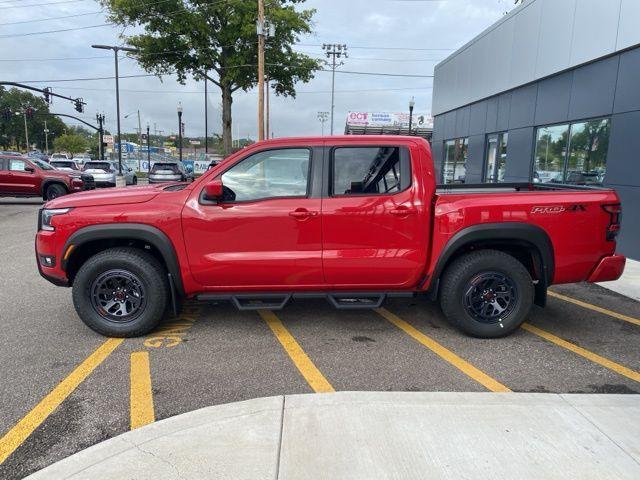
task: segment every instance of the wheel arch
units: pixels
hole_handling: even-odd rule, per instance
[[[46,202],[46,192],[48,187],[53,184],[57,184],[63,187],[68,195],[69,191],[70,192],[69,186],[62,180],[58,179],[44,179],[41,185],[41,195]]]
[[[182,296],[184,292],[178,258],[174,247],[168,236],[157,228],[146,224],[126,223],[101,224],[84,227],[73,233],[66,242],[62,250],[63,258],[61,264],[62,269],[66,272],[69,279],[69,283],[72,284],[77,271],[88,257],[107,248],[119,246],[133,246],[150,251],[166,268],[178,292]],[[70,247],[72,247],[70,254],[65,258]]]
[[[448,241],[440,254],[432,275],[432,281],[429,290],[436,294],[439,280],[449,264],[459,256],[470,251],[480,249],[493,249],[503,251],[510,254],[520,261],[538,281],[535,287],[536,293],[535,304],[544,305],[546,300],[546,289],[552,283],[555,269],[555,259],[553,245],[546,231],[536,225],[517,222],[508,222],[504,223],[490,223],[470,226],[459,231]]]

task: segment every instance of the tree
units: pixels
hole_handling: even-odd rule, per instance
[[[44,99],[29,92],[14,88],[7,90],[0,86],[0,134],[0,145],[3,149],[18,148],[23,147],[28,150],[25,139],[24,122],[23,112],[31,106],[35,115],[31,118],[27,118],[27,126],[29,137],[29,143],[44,151],[45,143],[44,123],[46,119],[49,135],[49,141],[65,132],[66,125],[58,118],[48,115],[49,108]],[[11,115],[9,121],[3,117],[6,111]]]
[[[127,43],[141,51],[133,55],[145,70],[159,75],[175,73],[183,85],[188,74],[199,80],[207,78],[221,89],[222,100],[223,152],[228,155],[232,149],[232,125],[231,110],[234,92],[238,90],[246,91],[257,85],[257,37],[256,32],[257,0],[164,0],[160,2],[141,2],[137,0],[99,0],[108,9],[110,21],[121,25],[142,28],[144,33],[124,37]],[[314,71],[320,68],[321,62],[292,50],[292,45],[304,34],[310,33],[314,9],[296,10],[296,6],[306,0],[265,0],[266,17],[275,27],[275,36],[268,39],[265,59],[276,95],[295,97],[295,83],[311,81]]]
[[[54,140],[54,147],[56,151],[60,152],[64,152],[73,154],[78,153],[82,153],[86,152],[89,148],[89,143],[86,138],[81,135],[75,134],[64,134]]]

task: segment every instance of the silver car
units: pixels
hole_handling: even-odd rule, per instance
[[[93,176],[95,181],[96,187],[114,187],[116,184],[116,176],[119,170],[116,162],[108,161],[89,161],[84,164],[83,171]],[[123,163],[122,168],[122,172],[125,179],[126,185],[137,185],[137,178],[134,171]]]
[[[186,181],[187,182],[193,181],[193,172],[187,171],[183,165],[177,162],[155,162],[148,177],[149,183],[178,182]]]

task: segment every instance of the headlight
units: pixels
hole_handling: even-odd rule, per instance
[[[62,208],[60,209],[44,209],[41,211],[40,226],[42,230],[50,231],[54,231],[56,229],[50,224],[54,216],[68,213],[72,208]]]

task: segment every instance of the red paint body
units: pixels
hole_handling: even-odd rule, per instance
[[[552,283],[611,280],[619,277],[624,266],[624,256],[614,255],[616,244],[605,237],[610,215],[600,206],[620,203],[614,190],[540,190],[520,191],[494,189],[480,192],[437,193],[430,148],[424,140],[415,137],[349,136],[270,140],[256,144],[233,155],[181,191],[168,191],[166,185],[93,191],[60,198],[48,203],[45,208],[74,207],[68,214],[53,217],[54,232],[39,231],[36,241],[37,253],[62,258],[64,246],[71,234],[85,226],[115,223],[140,223],[158,228],[170,239],[177,255],[184,292],[189,297],[203,292],[369,290],[423,291],[429,289],[434,279],[433,273],[441,253],[450,239],[464,228],[485,223],[519,222],[539,226],[551,239],[555,264]],[[278,198],[249,202],[204,204],[200,199],[206,184],[249,155],[267,149],[291,147],[378,146],[408,147],[411,164],[411,186],[402,192],[386,195],[331,196],[321,195],[316,198]],[[41,267],[43,274],[64,283],[68,278],[59,261],[54,268]]]
[[[43,170],[36,164],[25,157],[9,156],[1,156],[0,163],[0,196],[33,197],[43,197],[43,185],[48,181],[54,181],[65,186],[68,193],[80,192],[84,189],[82,179],[73,176],[69,173],[57,170]],[[7,166],[10,159],[23,161],[27,167],[33,168],[33,172],[27,171],[9,171]],[[1,159],[5,159],[3,164]]]

